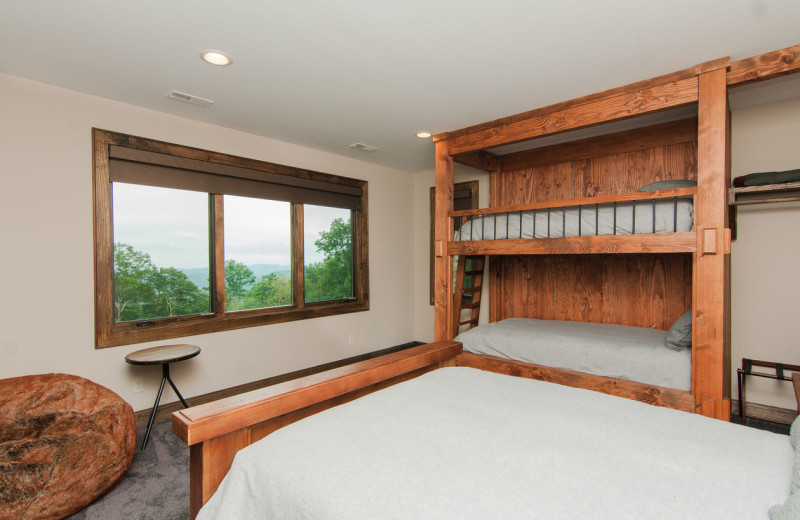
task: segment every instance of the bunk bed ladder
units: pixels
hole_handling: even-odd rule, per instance
[[[453,308],[455,313],[453,322],[454,328],[453,338],[458,335],[462,326],[468,325],[468,330],[477,326],[480,308],[481,292],[483,281],[485,259],[484,255],[468,255],[457,257],[457,264]],[[469,311],[468,315],[464,315],[463,311]]]

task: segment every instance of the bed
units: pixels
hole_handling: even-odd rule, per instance
[[[442,368],[284,427],[238,453],[222,485],[198,515],[200,519],[282,518],[348,519],[399,518],[489,518],[738,519],[767,518],[767,509],[789,498],[795,453],[788,437],[576,388],[460,367]]]
[[[565,369],[687,391],[691,391],[691,343],[684,343],[684,348],[667,348],[668,331],[619,325],[555,320],[542,320],[522,318],[510,318],[498,322],[486,324],[461,333],[455,340],[463,343],[465,351],[480,355],[485,355]]]

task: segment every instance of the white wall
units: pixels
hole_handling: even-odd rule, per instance
[[[149,110],[0,73],[0,169],[4,194],[0,209],[2,228],[1,278],[4,295],[0,304],[0,378],[51,372],[76,373],[114,390],[139,410],[152,406],[160,377],[158,367],[135,367],[125,364],[124,355],[141,348],[168,343],[193,343],[203,348],[200,357],[173,365],[172,376],[185,398],[415,340],[414,331],[414,268],[408,257],[414,249],[414,230],[406,218],[413,203],[414,175],[323,152]],[[165,341],[100,349],[94,349],[91,127],[96,127],[195,147],[361,179],[369,181],[370,311],[210,334]],[[132,393],[132,377],[145,376],[144,392]],[[168,388],[161,402],[177,400]],[[348,334],[355,334],[355,345],[348,346]]]
[[[742,357],[800,365],[800,278],[798,270],[800,263],[800,203],[765,204],[738,207],[738,239],[732,243],[731,271],[732,309],[732,398],[737,398],[736,368],[741,366]],[[800,169],[800,97],[791,100],[732,111],[732,176],[756,172]],[[746,402],[754,402],[795,410],[796,404],[790,383],[752,377],[747,382]]]

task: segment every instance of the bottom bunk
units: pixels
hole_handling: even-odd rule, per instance
[[[458,364],[506,374],[521,376],[589,389],[654,404],[694,412],[695,404],[691,391],[692,369],[691,336],[691,312],[678,319],[669,331],[619,325],[551,320],[512,318],[474,328],[460,334],[455,340],[463,343],[464,353],[458,357]]]
[[[787,500],[788,508],[795,452],[788,437],[575,388],[459,367],[445,367],[310,417],[275,432],[237,454],[230,471],[197,518],[323,518],[332,519],[373,518],[530,518],[532,513],[542,518],[766,518],[768,509]]]

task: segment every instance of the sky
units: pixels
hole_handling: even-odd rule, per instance
[[[173,267],[181,269],[209,267],[208,193],[197,192],[119,183],[113,183],[113,195],[114,243],[122,242],[150,255],[152,262],[159,267]],[[290,265],[290,203],[226,195],[223,202],[224,214],[225,257],[247,265],[260,264]],[[307,205],[304,209],[305,239],[305,264],[323,260],[323,255],[317,252],[313,242],[319,238],[320,231],[327,231],[333,218],[349,218],[350,210]]]

